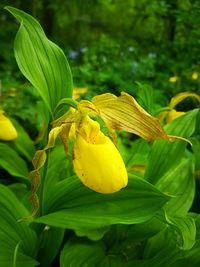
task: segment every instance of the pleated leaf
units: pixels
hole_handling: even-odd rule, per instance
[[[88,241],[80,240],[69,240],[65,245],[62,251],[61,250],[60,261],[60,266],[62,267],[75,266],[73,267],[89,266],[93,267],[94,266],[100,266],[100,264],[105,257],[105,255],[102,247],[97,244],[97,245]]]
[[[157,188],[162,191],[174,196],[167,204],[165,208],[167,212],[167,214],[176,215],[174,216],[184,215],[188,212],[192,205],[194,199],[195,191],[194,168],[193,164],[191,159],[183,159],[180,164],[179,164],[173,168],[172,168],[160,179],[156,185]]]
[[[29,161],[31,161],[35,152],[34,142],[31,140],[29,136],[23,128],[17,121],[13,121],[13,123],[18,133],[18,135],[17,139],[13,140],[13,142],[12,142],[16,148],[19,152],[21,154],[26,157]]]
[[[38,91],[49,110],[52,115],[58,103],[63,98],[72,96],[72,75],[66,57],[61,49],[47,38],[43,30],[38,21],[28,14],[18,9],[11,7],[5,7],[20,23],[20,27],[16,37],[14,46],[15,56],[19,67],[24,76],[25,76]]]
[[[172,168],[175,168],[180,162],[183,158],[186,146],[187,145],[185,141],[178,141],[170,142],[163,140],[156,140],[153,145],[149,153],[149,158],[145,174],[145,178],[153,184],[156,184],[161,177]],[[183,136],[184,138],[188,138],[194,133],[196,126],[197,119],[199,112],[198,108],[194,110],[187,113],[174,121],[168,126],[167,125],[166,130],[170,135]]]
[[[0,242],[1,246],[0,253],[0,264],[2,267],[15,266],[17,267],[24,266],[30,267],[38,265],[36,261],[31,257],[34,257],[34,253],[37,239],[35,233],[29,226],[28,222],[20,222],[17,220],[24,218],[28,213],[24,207],[18,200],[15,196],[6,186],[0,185]]]
[[[129,179],[129,183],[127,187],[119,192],[107,195],[96,193],[82,185],[78,179],[74,177],[68,178],[62,181],[53,187],[49,193],[52,198],[48,198],[49,202],[49,214],[35,219],[35,222],[43,223],[57,227],[75,229],[90,228],[92,229],[99,228],[118,223],[127,224],[140,223],[146,221],[155,215],[170,198],[163,194],[150,184],[132,175]]]
[[[154,98],[154,93],[153,89],[150,85],[144,84],[140,84],[142,83],[137,82],[138,88],[137,94],[137,98],[139,103],[148,113],[153,114],[153,110],[155,105]]]
[[[193,218],[188,216],[186,218],[186,216],[184,217],[172,217],[168,218],[168,220],[169,224],[173,227],[176,232],[178,236],[177,241],[179,247],[185,250],[189,250],[190,249],[194,246],[196,237],[196,229],[195,222]]]
[[[173,228],[173,232],[170,226],[165,231],[161,232],[157,235],[156,235],[148,241],[146,247],[145,246],[144,260],[139,261],[131,266],[147,267],[151,266],[158,267],[186,267],[190,266],[194,267],[198,267],[200,263],[199,250],[200,252],[200,240],[197,240],[195,244],[191,249],[185,250],[178,248],[177,243],[176,236]],[[191,235],[192,238],[192,232]]]
[[[51,227],[47,227],[49,226],[45,227],[41,234],[40,239],[40,246],[39,246],[37,258],[40,263],[40,267],[41,266],[47,267],[52,265],[51,264],[54,259],[59,252],[62,241],[63,241],[65,230],[59,228]]]
[[[13,176],[21,178],[24,180],[28,181],[29,180],[28,177],[29,174],[27,166],[24,160],[17,154],[15,150],[10,147],[9,145],[2,143],[0,143],[0,167],[4,169],[10,174]]]

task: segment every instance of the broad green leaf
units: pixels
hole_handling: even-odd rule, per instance
[[[193,145],[192,148],[194,154],[195,162],[195,170],[198,172],[200,172],[200,160],[199,162],[200,154],[200,140],[198,135],[197,137],[193,137],[191,140]]]
[[[53,186],[50,192],[51,198],[48,199],[48,208],[46,209],[47,215],[35,219],[35,222],[44,223],[57,227],[74,229],[87,228],[95,229],[119,223],[122,224],[129,224],[140,223],[146,221],[155,215],[170,198],[163,194],[150,184],[140,179],[135,176],[131,175],[129,179],[129,183],[127,187],[119,192],[111,194],[99,194],[83,186],[78,179],[74,177],[68,178]]]
[[[8,187],[15,195],[24,206],[28,209],[29,209],[30,204],[31,204],[29,199],[30,197],[30,188],[28,188],[26,184],[22,183],[11,183],[13,184],[8,185]]]
[[[129,226],[127,233],[128,233],[128,237],[132,239],[139,239],[141,240],[149,238],[153,236],[167,227],[165,223],[160,220],[159,220],[156,216],[151,219],[150,220],[143,223],[133,225]]]
[[[193,163],[191,159],[183,159],[178,165],[173,168],[169,169],[169,171],[165,173],[165,175],[157,182],[156,187],[161,191],[169,194],[174,196],[170,200],[165,207],[167,214],[178,216],[181,215],[185,215],[191,207],[194,199],[195,191],[194,168]]]
[[[135,266],[144,267],[154,266],[155,267],[186,267],[190,266],[194,267],[198,267],[200,263],[200,258],[199,254],[200,248],[200,240],[197,240],[194,246],[190,250],[185,250],[178,248],[177,243],[176,236],[170,227],[164,231],[149,239],[145,248],[144,256],[144,260],[138,261]]]
[[[60,262],[60,267],[69,267],[67,266],[76,267],[88,266],[93,267],[122,267],[135,266],[133,265],[127,265],[131,263],[126,256],[126,251],[121,251],[121,247],[119,244],[117,251],[111,251],[107,244],[103,244],[102,242],[90,242],[84,239],[71,238],[69,241],[67,241],[61,253]],[[107,250],[106,247],[107,246]]]
[[[60,267],[69,267],[69,266],[73,267],[92,266],[90,267],[96,266],[98,267],[104,258],[105,256],[103,248],[100,244],[95,244],[91,242],[77,239],[78,240],[71,240],[66,243],[62,251],[61,250],[60,263]]]
[[[39,246],[37,258],[40,263],[40,266],[49,267],[47,266],[52,266],[51,264],[54,259],[58,253],[60,249],[60,247],[64,237],[64,234],[65,230],[58,228],[57,228],[46,226],[42,232],[40,238],[40,244]]]
[[[151,267],[149,266],[158,267],[189,267],[187,266],[195,267],[199,267],[200,261],[199,253],[200,247],[200,241],[197,241],[195,245],[191,250],[185,251],[178,251],[178,250],[175,246],[170,248],[159,247],[159,245],[157,248],[159,252],[153,259],[136,261],[131,261],[132,266],[128,264],[126,267],[131,267],[135,266],[140,267]]]
[[[102,228],[92,229],[84,228],[80,228],[76,230],[75,231],[75,232],[78,237],[82,237],[86,236],[91,240],[95,241],[100,240],[109,229],[109,227],[100,227]]]
[[[194,214],[195,219],[196,229],[197,230],[196,233],[196,238],[200,240],[200,214]]]
[[[191,249],[194,245],[195,243],[196,233],[196,229],[195,222],[193,218],[188,216],[186,218],[186,216],[184,217],[171,217],[167,218],[168,223],[174,228],[177,233],[178,237],[177,236],[177,241],[179,247],[185,250]]]
[[[28,14],[18,9],[11,7],[5,7],[20,23],[20,27],[16,36],[14,47],[16,60],[20,69],[23,74],[32,84],[38,91],[52,115],[53,115],[58,102],[65,97],[72,97],[72,87],[73,89],[71,71],[66,58],[63,52],[59,47],[49,40],[47,38],[43,30],[38,21]]]
[[[143,165],[145,166],[146,164],[148,153],[150,149],[150,147],[148,143],[144,140],[142,139],[138,139],[132,143],[131,146],[130,150],[128,150],[128,152],[126,156],[127,160],[125,161],[127,169],[131,171],[131,168],[135,165]],[[124,151],[127,151],[127,147],[126,150]]]
[[[195,245],[192,249],[185,252],[185,253],[183,252],[179,253],[175,259],[174,258],[174,263],[171,264],[170,267],[186,267],[190,266],[195,267],[199,267],[200,263],[200,258],[199,254],[200,248],[200,240],[198,240]],[[168,267],[167,264],[166,267]]]
[[[34,267],[39,265],[39,263],[34,259],[30,257],[25,255],[15,248],[13,246],[12,248],[8,246],[5,245],[5,241],[2,241],[0,236],[0,246],[1,244],[0,259],[1,267]],[[18,244],[20,244],[19,242]]]
[[[184,155],[185,149],[187,144],[183,141],[175,141],[171,142],[163,140],[156,140],[152,146],[149,155],[149,159],[147,167],[145,174],[146,179],[153,184],[156,184],[161,177],[171,168],[174,168],[178,164],[179,164],[182,159]],[[167,133],[171,135],[182,136],[185,138],[188,138],[194,133],[196,125],[196,119],[200,110],[196,109],[190,112],[189,112],[172,122],[166,129]]]
[[[152,115],[153,115],[153,107],[155,106],[154,99],[154,93],[153,89],[150,85],[144,84],[140,84],[142,83],[137,82],[138,87],[137,98],[139,103],[146,111]]]
[[[21,178],[26,181],[28,181],[28,175],[29,175],[27,166],[24,160],[17,154],[15,150],[12,149],[9,145],[2,143],[0,143],[0,164],[1,168],[5,169],[7,172],[13,176]]]
[[[38,265],[36,261],[31,257],[35,257],[35,248],[37,240],[35,232],[30,228],[28,222],[20,222],[17,220],[24,218],[28,213],[24,206],[23,206],[15,196],[6,186],[0,185],[0,243],[1,247],[0,254],[0,262],[2,267],[15,266],[19,267],[21,266],[25,266],[29,267]],[[14,251],[17,257],[14,260]],[[14,262],[16,263],[14,266]]]
[[[163,231],[159,232],[159,233],[148,240],[145,246],[143,257],[144,261],[145,259],[149,265],[144,265],[145,267],[148,266],[157,266],[161,267],[162,266],[167,266],[164,264],[168,263],[170,264],[171,257],[174,257],[180,250],[176,245],[177,241],[177,237],[172,230],[170,226]]]
[[[17,121],[13,121],[13,123],[18,133],[18,137],[12,143],[16,148],[19,152],[21,154],[26,157],[29,161],[31,161],[35,152],[35,149],[33,141],[30,138],[26,132],[23,128]]]

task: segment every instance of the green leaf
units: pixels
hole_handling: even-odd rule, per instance
[[[190,266],[194,267],[198,267],[200,263],[200,258],[199,254],[200,248],[200,240],[197,240],[195,244],[191,249],[185,250],[178,248],[177,243],[177,236],[174,231],[176,229],[173,227],[167,227],[166,230],[159,233],[150,239],[148,241],[145,248],[144,255],[144,260],[139,261],[139,264],[134,266],[145,267],[153,266],[156,267],[186,267]],[[188,230],[188,241],[190,238],[189,234],[190,230]],[[184,223],[186,221],[183,219]],[[187,229],[187,227],[182,227]],[[185,224],[187,225],[189,226],[189,224]],[[180,220],[181,222],[181,217]]]
[[[26,184],[22,183],[12,183],[7,186],[15,195],[19,200],[26,208],[31,210],[30,195],[30,188],[28,188]]]
[[[16,36],[14,47],[16,60],[20,69],[23,74],[38,91],[48,108],[48,109],[52,116],[58,103],[63,98],[72,96],[72,77],[70,68],[66,58],[63,52],[59,47],[49,40],[47,38],[40,24],[30,15],[18,9],[11,7],[5,7],[21,24],[18,32]]]
[[[186,267],[190,266],[195,267],[199,267],[200,261],[199,250],[200,252],[200,240],[198,240],[195,245],[192,249],[185,252],[181,252],[176,259],[176,261],[170,266],[173,267]]]
[[[76,229],[75,232],[77,236],[82,237],[86,236],[91,240],[95,241],[100,240],[109,229],[109,227],[103,227],[101,228],[94,229],[82,228]]]
[[[126,165],[126,166],[128,169],[132,167],[132,165],[146,165],[147,157],[148,153],[150,149],[149,144],[143,139],[138,139],[131,144],[131,148],[127,156]],[[127,147],[126,150],[124,151],[127,151]]]
[[[140,223],[148,220],[155,215],[169,199],[169,197],[163,194],[150,184],[140,179],[135,176],[131,175],[129,179],[129,183],[127,187],[119,192],[111,194],[99,194],[83,186],[78,179],[74,177],[68,178],[60,182],[52,188],[50,192],[51,198],[49,198],[48,214],[44,216],[35,219],[35,222],[42,223],[63,228],[77,229],[84,228],[94,229],[103,227],[118,223],[123,224],[129,224]]]
[[[73,267],[91,266],[91,267],[95,266],[99,266],[99,265],[105,257],[103,248],[99,245],[97,245],[88,241],[81,240],[77,239],[79,240],[71,240],[67,242],[63,249],[61,253],[60,260],[60,266],[62,267],[75,266]]]
[[[196,229],[195,222],[193,218],[188,216],[186,218],[186,216],[184,217],[171,217],[167,218],[168,223],[174,228],[178,235],[178,243],[179,247],[185,250],[191,249],[193,247],[195,243],[196,233]]]
[[[55,109],[56,110],[63,105],[67,105],[76,109],[77,107],[77,102],[71,98],[64,98],[60,100],[57,105]]]
[[[40,263],[40,266],[46,267],[51,266],[51,264],[54,259],[58,253],[60,249],[60,247],[64,237],[65,230],[58,228],[57,228],[46,226],[42,232],[40,238],[40,246],[39,246],[37,258]]]
[[[171,168],[174,168],[178,164],[179,164],[182,159],[184,155],[185,149],[187,144],[183,141],[175,141],[171,142],[163,140],[157,140],[153,144],[149,154],[149,159],[145,174],[145,178],[152,184],[156,184],[161,177]],[[196,125],[196,119],[200,110],[196,109],[176,119],[166,128],[168,134],[173,135],[182,136],[188,138],[194,133]]]
[[[167,227],[165,222],[164,224],[164,222],[160,220],[156,217],[156,216],[151,219],[150,220],[143,223],[133,225],[129,226],[128,233],[128,237],[131,239],[140,239],[142,240],[147,239],[153,236]]]
[[[30,162],[32,160],[33,156],[35,153],[35,149],[33,141],[30,138],[24,129],[20,125],[17,121],[12,120],[13,123],[17,131],[18,135],[17,139],[13,140],[12,144],[14,144],[14,145],[19,152],[21,154],[27,158]]]
[[[146,84],[142,84],[138,82],[137,81],[138,89],[137,98],[139,103],[146,111],[152,115],[153,115],[153,107],[155,106],[154,99],[154,92],[151,86],[150,86]]]
[[[52,149],[53,150],[48,151],[48,164],[46,164],[46,172],[42,173],[42,175],[43,185],[41,193],[40,190],[42,188],[39,188],[39,194],[41,194],[40,206],[42,215],[47,213],[50,205],[51,205],[52,201],[52,192],[59,181],[65,178],[66,177],[71,176],[73,172],[72,160],[67,158],[64,150],[63,145],[57,142],[56,146]],[[55,191],[53,195],[56,193]]]
[[[199,162],[200,154],[200,140],[198,135],[197,137],[195,137],[191,138],[192,144],[193,144],[192,149],[194,154],[195,162],[195,167],[196,171],[200,171],[200,160]]]
[[[11,147],[6,144],[2,143],[0,143],[0,166],[13,176],[21,178],[26,181],[30,180],[28,178],[28,176],[29,174],[27,166],[25,162]]]
[[[28,222],[18,222],[18,220],[23,218],[28,215],[28,213],[24,206],[20,203],[13,193],[6,187],[0,184],[0,242],[1,246],[0,255],[0,262],[2,267],[14,266],[19,267],[23,266],[30,267],[38,265],[37,261],[33,259],[35,251],[36,242],[37,240],[35,232],[30,228]]]
[[[160,179],[156,185],[157,188],[161,191],[170,195],[173,195],[174,197],[170,199],[170,200],[165,207],[165,209],[169,215],[176,215],[174,216],[184,215],[188,212],[192,205],[194,199],[195,191],[194,168],[193,163],[191,159],[183,159],[178,165],[173,168],[169,169],[169,171]]]

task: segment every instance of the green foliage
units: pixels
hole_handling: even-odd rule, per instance
[[[200,241],[199,176],[200,118],[199,109],[194,109],[177,118],[164,127],[167,133],[189,139],[193,143],[193,148],[184,140],[169,141],[165,140],[157,140],[151,143],[123,132],[119,133],[119,149],[123,156],[129,175],[128,186],[117,193],[109,194],[99,194],[85,187],[75,175],[72,166],[73,155],[72,149],[73,143],[69,142],[69,150],[67,156],[59,139],[55,142],[55,146],[46,152],[46,161],[40,171],[41,180],[36,175],[30,187],[29,173],[32,169],[31,161],[36,150],[45,148],[47,141],[47,136],[52,120],[64,114],[70,106],[76,107],[76,103],[72,98],[72,80],[71,71],[64,54],[61,49],[46,37],[39,23],[31,16],[17,8],[7,7],[8,11],[21,23],[16,37],[14,49],[17,62],[22,73],[31,82],[32,86],[23,83],[23,91],[11,98],[11,91],[2,100],[4,109],[9,110],[18,133],[18,138],[9,142],[0,141],[0,170],[1,174],[0,197],[0,263],[2,267],[60,266],[131,267],[161,267],[200,266]],[[162,17],[167,11],[176,25],[177,36],[173,35],[171,23],[164,34],[166,42],[157,49],[156,54],[145,54],[141,47],[132,46],[132,42],[118,43],[115,38],[121,36],[117,32],[111,37],[104,35],[88,49],[79,53],[79,57],[72,62],[75,80],[78,86],[88,86],[90,90],[85,97],[89,98],[97,93],[108,91],[118,93],[123,89],[136,95],[140,105],[152,115],[158,115],[161,110],[168,111],[166,105],[169,100],[166,90],[171,94],[182,89],[182,80],[177,84],[170,84],[168,80],[170,75],[182,70],[188,62],[192,63],[195,57],[179,67],[178,60],[182,55],[177,55],[177,62],[174,66],[171,54],[180,50],[180,41],[185,37],[187,9],[195,16],[194,7],[200,7],[196,0],[192,6],[189,1],[154,1],[147,6],[145,1],[127,1],[129,18],[125,21],[127,6],[120,1],[87,1],[79,6],[77,1],[70,5],[70,11],[74,14],[80,15],[80,6],[91,9],[87,15],[96,14],[101,23],[107,25],[108,21],[107,12],[112,15],[108,31],[119,26],[123,29],[136,29],[135,36],[155,37],[154,43],[145,51],[154,53],[154,45],[161,39],[157,29],[166,30]],[[70,24],[70,16],[63,16],[70,3],[66,2],[59,9],[61,16],[55,16],[59,25]],[[37,191],[38,199],[32,196],[32,203],[39,201],[40,206],[37,214],[33,219],[30,215],[31,206],[29,200],[32,191]],[[48,3],[47,8],[56,11],[61,0],[56,0],[52,5]],[[193,27],[188,39],[191,43],[194,36],[198,36],[199,31]],[[18,109],[16,102],[25,95],[25,104]],[[156,32],[147,28],[148,23],[157,26]],[[76,27],[76,38],[83,38],[82,33]],[[173,42],[172,51],[161,52]],[[152,82],[155,86],[137,81],[143,80]],[[23,121],[29,121],[29,127],[22,127]],[[39,8],[45,1],[40,0],[35,8]],[[187,80],[190,73],[181,75]],[[115,24],[116,17],[120,12],[119,21]],[[195,81],[185,83],[196,86]],[[155,14],[160,16],[159,24]],[[167,67],[163,73],[164,62]],[[32,135],[34,131],[40,135]],[[120,53],[122,45],[124,52]],[[188,23],[192,23],[191,16]]]
[[[4,168],[6,170],[13,176],[15,176],[23,179],[28,180],[28,169],[25,161],[18,155],[16,151],[6,144],[2,143],[0,143],[0,166]]]
[[[13,14],[21,23],[20,28],[16,36],[15,43],[15,57],[19,67],[21,71],[24,75],[33,85],[38,91],[48,108],[48,109],[52,116],[54,115],[57,104],[61,99],[68,96],[70,97],[72,93],[72,83],[71,72],[67,61],[61,49],[53,43],[47,39],[40,25],[34,18],[27,14],[15,8],[7,7],[7,10]]]
[[[107,226],[118,223],[127,224],[144,222],[149,219],[165,204],[168,199],[169,198],[161,193],[152,186],[144,181],[136,177],[130,178],[128,187],[122,191],[109,195],[105,195],[97,194],[90,190],[83,187],[79,181],[72,177],[73,178],[68,178],[59,183],[54,189],[56,194],[51,193],[51,198],[50,202],[54,202],[50,210],[54,212],[36,219],[37,222],[47,223],[51,225],[59,227],[76,229],[80,228],[93,229]]]
[[[0,185],[0,240],[1,246],[0,257],[1,267],[16,266],[24,266],[31,267],[39,265],[36,260],[34,260],[37,237],[35,232],[29,227],[29,223],[25,222],[19,222],[17,221],[27,215],[27,211],[25,207],[19,202],[15,196],[6,186]]]

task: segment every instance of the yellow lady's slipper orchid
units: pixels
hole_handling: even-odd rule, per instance
[[[68,140],[71,136],[74,140],[73,164],[75,172],[84,185],[97,192],[102,193],[113,193],[118,191],[126,186],[128,182],[127,172],[122,158],[114,143],[106,136],[101,132],[99,124],[90,118],[97,117],[101,117],[109,131],[113,134],[115,130],[123,130],[137,135],[149,141],[158,139],[173,140],[181,139],[175,136],[171,136],[167,135],[158,119],[153,117],[144,110],[131,95],[124,92],[118,97],[109,93],[107,93],[93,97],[91,101],[85,100],[81,100],[74,109],[70,109],[59,118],[52,122],[52,127],[48,137],[48,142],[45,148],[36,152],[32,161],[35,169],[29,174],[32,181],[32,192],[31,199],[33,207],[32,215],[36,214],[39,205],[37,197],[37,192],[40,181],[40,169],[44,166],[46,159],[46,151],[54,147],[56,139],[59,137],[63,143],[66,154],[68,153]]]
[[[18,135],[16,130],[12,123],[7,117],[2,114],[5,112],[1,111],[0,112],[0,140],[9,141],[16,139]]]
[[[91,120],[87,115],[81,122],[77,127],[77,134],[74,147],[74,157],[73,162],[75,171],[78,176],[84,185],[97,192],[102,193],[111,193],[116,192],[126,186],[128,181],[128,177],[126,169],[122,158],[119,152],[111,140],[101,132],[99,124],[95,121]]]

